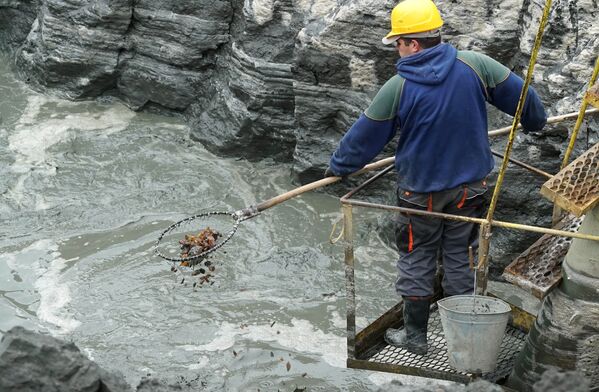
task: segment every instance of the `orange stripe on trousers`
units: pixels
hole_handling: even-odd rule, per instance
[[[413,224],[409,223],[408,230],[408,234],[409,238],[408,239],[408,252],[412,252],[413,248],[413,236],[412,225]]]

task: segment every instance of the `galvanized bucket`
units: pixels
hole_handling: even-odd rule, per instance
[[[457,370],[472,373],[484,373],[493,371],[496,367],[497,357],[505,332],[511,309],[507,303],[499,299],[485,296],[459,295],[442,299],[437,302],[441,320],[447,344],[449,364]]]

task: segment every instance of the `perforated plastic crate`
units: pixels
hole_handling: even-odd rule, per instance
[[[509,264],[504,271],[503,276],[507,281],[528,291],[539,298],[543,298],[554,286],[558,284],[562,276],[562,270],[561,266],[567,252],[572,242],[572,238],[548,235],[544,235]],[[579,218],[572,215],[568,215],[554,228],[567,231],[576,232],[580,228],[583,218]]]
[[[568,211],[580,217],[599,202],[599,143],[598,143],[572,162],[544,184],[541,189],[541,193],[547,198],[552,201],[563,209]]]

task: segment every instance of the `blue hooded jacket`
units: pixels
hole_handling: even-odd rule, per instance
[[[489,57],[472,51],[458,51],[450,44],[441,44],[399,60],[396,65],[398,74],[391,78],[379,91],[368,108],[345,134],[330,161],[330,169],[334,174],[343,176],[357,171],[377,156],[399,129],[400,133],[396,151],[395,163],[398,174],[398,186],[403,189],[422,193],[440,191],[483,179],[493,170],[494,162],[488,141],[486,101],[508,114],[514,115],[523,84],[522,80],[507,68]],[[521,120],[524,129],[529,131],[542,129],[546,122],[546,115],[540,99],[532,87],[528,91]]]

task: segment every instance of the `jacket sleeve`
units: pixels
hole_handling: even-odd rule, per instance
[[[497,85],[494,89],[488,89],[489,98],[489,102],[502,111],[512,116],[515,114],[521,91],[524,81],[514,73],[510,72],[509,76],[502,82]],[[532,86],[529,86],[520,122],[522,124],[524,131],[533,131],[540,130],[546,125],[547,117],[543,105],[538,95]]]
[[[458,51],[458,58],[472,68],[477,74],[481,80],[485,88],[488,102],[496,107],[503,112],[513,116],[515,114],[523,85],[523,80],[512,72],[506,67],[497,61],[485,55],[471,51]],[[520,121],[525,131],[532,131],[542,129],[546,123],[547,117],[542,103],[534,89],[531,85],[528,90],[523,111],[522,116]]]
[[[344,176],[359,170],[367,164],[379,154],[387,143],[392,139],[395,134],[395,124],[394,119],[380,121],[371,119],[363,113],[342,138],[338,147],[330,159],[329,167],[333,173],[339,176]]]
[[[403,79],[396,75],[385,83],[376,95],[368,109],[359,118],[345,134],[330,160],[329,166],[332,172],[339,176],[344,176],[352,173],[362,168],[379,154],[385,146],[395,135],[398,125],[397,109],[403,87]]]

